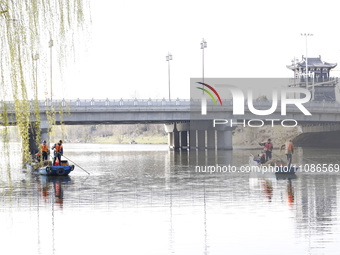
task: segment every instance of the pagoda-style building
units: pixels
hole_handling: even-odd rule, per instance
[[[307,58],[307,78],[306,75],[306,59],[303,55],[301,61],[296,60],[292,61],[292,64],[287,66],[290,70],[294,71],[294,79],[290,82],[289,87],[299,87],[308,88],[312,93],[312,101],[336,101],[335,88],[338,81],[338,77],[331,77],[330,72],[338,64],[334,63],[330,63],[322,61],[320,56],[317,58]]]

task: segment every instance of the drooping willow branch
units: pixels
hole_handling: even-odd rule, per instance
[[[48,40],[53,38],[54,44],[57,52],[56,57],[59,64],[59,71],[61,74],[69,56],[74,56],[74,46],[77,42],[77,36],[86,31],[91,21],[90,14],[90,8],[88,0],[58,0],[54,1],[46,0],[0,0],[0,101],[2,102],[0,112],[0,118],[1,122],[4,127],[1,131],[4,142],[8,142],[9,111],[6,102],[10,101],[13,102],[16,119],[16,123],[23,146],[24,160],[26,161],[30,159],[29,142],[29,130],[34,129],[35,138],[38,145],[41,141],[39,107],[37,89],[45,92],[45,100],[49,92],[47,82],[49,79],[48,71],[49,61],[49,48],[45,45]],[[48,121],[51,125],[55,124],[55,109],[51,106],[46,108],[46,112]],[[37,52],[39,55],[39,80],[44,82],[38,83],[36,77],[38,77],[34,66],[38,64],[33,57]],[[33,99],[33,105],[29,102]],[[35,120],[33,124],[32,119]]]

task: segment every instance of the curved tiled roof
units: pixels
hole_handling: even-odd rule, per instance
[[[317,57],[319,58],[309,58],[307,59],[307,63],[309,68],[315,67],[316,68],[329,68],[329,69],[333,68],[337,66],[337,63],[329,63],[321,60],[321,56]],[[302,67],[303,69],[306,65],[306,59],[303,55],[302,57],[302,60],[296,63],[296,65],[295,67],[294,64],[290,65],[287,65],[287,68],[294,70],[296,68],[294,67],[298,68]]]

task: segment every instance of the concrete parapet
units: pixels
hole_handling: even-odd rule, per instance
[[[321,132],[325,132],[340,131],[340,124],[338,123],[323,123],[319,124],[305,124],[301,125],[301,129],[303,133]]]

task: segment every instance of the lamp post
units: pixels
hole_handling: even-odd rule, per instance
[[[305,60],[306,66],[306,89],[308,89],[308,49],[307,45],[308,47],[307,42],[308,40],[307,39],[309,36],[313,36],[313,34],[307,33],[301,33],[301,36],[305,36],[306,44],[306,56]],[[312,99],[314,99],[314,87],[313,85],[312,92]]]
[[[36,95],[36,99],[38,99],[38,82],[37,67],[37,63],[39,58],[39,54],[37,53],[36,53],[33,58],[34,58],[34,61],[36,61],[36,71],[35,69],[36,75],[36,92],[35,90]]]
[[[52,103],[52,94],[53,96],[52,91],[52,53],[53,41],[51,37],[50,38],[49,44],[50,50],[50,74],[51,90],[51,105]]]
[[[207,48],[207,43],[204,39],[204,37],[201,42],[202,56],[202,82],[204,83],[204,48]],[[204,89],[204,84],[203,86]],[[204,94],[204,91],[203,92]]]
[[[294,55],[294,59],[291,61],[293,66],[294,66],[294,88],[296,85],[296,59]]]
[[[166,55],[166,60],[168,63],[168,82],[169,84],[168,83],[169,89],[169,101],[171,101],[170,90],[170,60],[172,60],[172,54],[168,53],[167,57]]]

